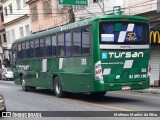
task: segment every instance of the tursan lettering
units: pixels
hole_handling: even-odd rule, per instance
[[[120,53],[114,52],[109,52],[109,57],[112,58],[137,58],[145,56],[144,55],[144,53],[142,52],[133,52],[135,53],[127,52],[118,52]]]

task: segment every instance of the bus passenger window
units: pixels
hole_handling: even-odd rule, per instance
[[[81,55],[81,30],[74,30],[73,33],[73,54],[74,56]]]
[[[51,56],[51,37],[49,36],[45,38],[45,56],[47,57]]]
[[[56,56],[57,50],[57,41],[56,36],[52,36],[52,55],[55,56]]]
[[[65,45],[66,49],[65,47],[66,55],[67,56],[71,56],[71,49],[72,45],[71,40],[72,42],[71,36],[71,32],[67,33],[65,33],[65,43],[66,47]]]
[[[34,40],[30,41],[30,58],[33,58],[34,56],[34,41],[32,41]]]
[[[29,51],[30,45],[29,47],[29,42],[26,42],[26,58],[29,58]]]
[[[18,59],[21,59],[21,44],[18,44]]]
[[[64,42],[64,34],[59,34],[58,37],[58,56],[64,56],[65,55]]]
[[[39,39],[35,40],[35,57],[39,57],[39,53],[40,53],[39,49],[40,47],[39,43]]]
[[[25,43],[22,43],[22,59],[25,59],[26,57],[26,47]]]
[[[83,28],[82,31],[82,54],[89,54],[90,52],[90,29],[88,28]]]
[[[40,45],[39,52],[40,54],[39,55],[40,57],[44,57],[44,39],[42,37],[40,40]]]

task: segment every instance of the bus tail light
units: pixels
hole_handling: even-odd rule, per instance
[[[151,68],[150,61],[149,59],[148,71],[148,76],[150,79],[151,72]]]
[[[101,65],[101,61],[99,61],[95,63],[95,79],[98,80],[103,80],[102,69]]]

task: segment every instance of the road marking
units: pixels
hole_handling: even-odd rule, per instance
[[[81,100],[76,100],[68,98],[64,98],[64,99],[76,102],[84,103],[87,104],[101,107],[106,108],[108,108],[116,110],[125,111],[133,111],[135,110],[128,109],[117,107],[112,106],[108,105],[103,105],[91,102],[89,102]]]

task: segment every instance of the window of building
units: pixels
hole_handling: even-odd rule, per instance
[[[20,38],[24,37],[23,27],[21,27],[19,28]]]
[[[29,0],[23,0],[23,7],[26,7],[26,2]]]
[[[7,42],[6,35],[7,34],[3,34],[3,41],[6,42]]]
[[[81,55],[81,31],[79,28],[78,30],[74,30],[73,33],[73,55],[78,56],[76,55]]]
[[[13,42],[15,39],[15,30],[13,29],[11,31],[11,35],[12,37],[11,38]]]
[[[71,32],[67,32],[69,33],[65,33],[65,42],[66,48],[65,46],[66,56],[71,56],[72,45]]]
[[[53,36],[52,37],[52,55],[55,56],[56,56],[57,50],[57,40],[55,35]]]
[[[9,7],[9,14],[12,14],[13,13],[12,4],[10,4]]]
[[[38,15],[37,6],[35,6],[31,8],[31,21],[33,22],[38,20]]]
[[[17,10],[20,10],[21,8],[21,0],[16,0],[17,6]]]
[[[26,58],[30,58],[30,51],[29,53],[30,44],[29,43],[31,42],[26,42]]]
[[[4,7],[4,12],[6,17],[8,14],[7,7]]]
[[[40,51],[39,49],[40,47],[39,39],[35,40],[35,57],[39,57]]]
[[[40,54],[39,55],[40,57],[44,57],[44,39],[42,37],[40,40],[40,46],[39,50]]]
[[[82,54],[89,54],[90,52],[90,29],[88,28],[83,28],[82,30],[81,28],[82,34]]]
[[[1,17],[1,22],[4,22],[3,12],[0,13]]]
[[[64,41],[64,34],[58,34],[58,56],[64,56],[65,54]]]
[[[52,9],[51,0],[45,0],[43,3],[44,12],[44,16],[47,16],[52,14]]]
[[[10,42],[10,32],[8,31],[6,31],[6,34],[7,42]]]
[[[30,35],[31,34],[29,25],[25,25],[25,27],[26,35]]]
[[[45,38],[45,56],[48,57],[52,55],[52,50],[51,41],[51,37],[49,36]]]
[[[25,59],[26,57],[26,44],[24,43],[22,43],[22,52],[21,50],[22,54],[22,59]]]
[[[30,41],[30,58],[33,58],[35,53],[34,48],[34,41],[32,41],[34,40]]]

